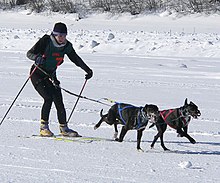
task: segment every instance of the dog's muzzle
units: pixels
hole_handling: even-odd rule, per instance
[[[190,111],[191,116],[196,119],[200,116],[201,116],[201,112],[198,110],[193,110],[195,111]]]

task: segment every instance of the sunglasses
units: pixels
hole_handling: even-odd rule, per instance
[[[55,35],[55,37],[62,38],[66,38],[66,35]]]
[[[64,33],[53,32],[54,36],[62,37],[66,37],[67,35],[68,34]]]

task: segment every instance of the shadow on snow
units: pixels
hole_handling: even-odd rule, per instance
[[[158,149],[155,151],[164,152],[182,154],[187,154],[204,155],[220,155],[220,151],[216,150],[215,151],[211,150],[200,150],[202,151],[198,150],[175,150],[167,151],[163,151],[163,149],[159,150]],[[185,145],[190,144],[192,143],[188,142],[172,141],[167,141],[164,143],[169,144],[177,144],[181,146],[184,146],[189,147]],[[215,146],[220,146],[220,143],[216,142],[196,142],[196,144],[208,145]],[[143,140],[142,142],[145,142],[152,143],[152,141]],[[134,140],[128,140],[130,141],[125,141],[128,142],[137,142]],[[156,142],[157,145],[161,144],[160,143],[160,141]],[[154,150],[151,151],[154,152]]]

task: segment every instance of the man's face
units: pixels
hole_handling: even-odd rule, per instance
[[[56,41],[60,44],[64,44],[66,40],[66,35],[62,34],[57,34],[59,35],[55,35]]]

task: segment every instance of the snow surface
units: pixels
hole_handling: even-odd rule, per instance
[[[0,183],[38,182],[53,183],[77,182],[100,183],[145,183],[150,182],[159,183],[163,182],[176,183],[219,183],[220,161],[220,99],[220,15],[204,16],[199,15],[180,17],[164,13],[160,15],[132,17],[128,15],[118,16],[112,16],[108,14],[94,15],[82,20],[78,21],[75,15],[43,14],[39,15],[31,14],[26,11],[18,12],[0,12],[0,76],[1,80],[0,91],[0,118],[2,119],[21,87],[27,79],[32,62],[26,58],[26,53],[41,36],[50,33],[55,22],[62,21],[68,25],[68,38],[73,44],[77,52],[94,71],[94,77],[88,81],[83,95],[93,99],[107,98],[140,106],[151,103],[159,106],[160,110],[182,106],[186,97],[197,104],[202,114],[197,120],[192,120],[189,126],[189,133],[198,143],[192,144],[185,138],[179,138],[174,130],[168,127],[164,138],[166,146],[175,152],[168,153],[163,151],[158,140],[154,149],[149,149],[154,136],[157,132],[155,127],[144,131],[141,146],[144,152],[137,152],[136,147],[136,131],[129,131],[122,143],[110,141],[76,142],[67,142],[44,139],[22,138],[26,136],[39,133],[39,126],[40,110],[43,102],[29,82],[15,103],[7,117],[0,127]],[[99,119],[99,113],[102,108],[106,111],[110,107],[81,98],[70,121],[69,126],[83,135],[111,139],[113,135],[113,127],[103,123],[99,130],[92,129]],[[58,77],[62,83],[62,87],[75,93],[79,92],[84,82],[84,72],[75,66],[66,58],[65,62],[58,70]],[[50,128],[55,134],[59,134],[55,107],[53,106],[50,118]],[[77,98],[64,92],[64,100],[67,112],[69,114]]]

